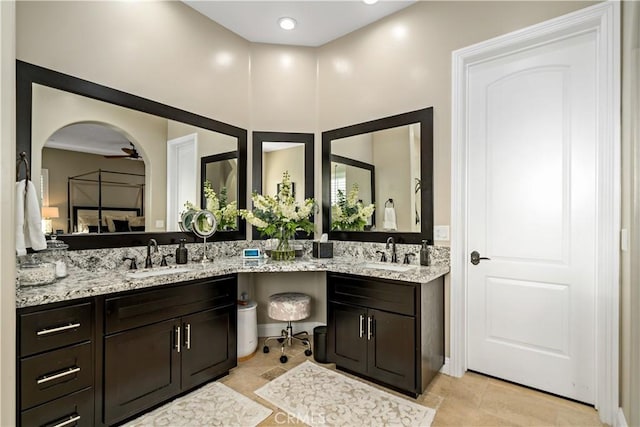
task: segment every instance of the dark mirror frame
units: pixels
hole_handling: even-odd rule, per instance
[[[252,132],[253,138],[252,149],[253,153],[252,158],[253,188],[252,192],[262,193],[262,146],[263,142],[278,142],[289,143],[291,142],[304,144],[304,171],[305,179],[304,198],[314,198],[314,133],[270,132],[260,131],[258,132]],[[298,232],[295,239],[313,239],[313,233],[308,234],[303,232]],[[252,236],[253,240],[259,240],[264,238],[256,229],[252,227]],[[311,220],[313,223],[313,216]]]
[[[202,209],[206,209],[206,200],[204,192],[204,185],[206,178],[206,168],[208,164],[226,160],[238,159],[238,150],[207,156],[205,157],[201,157],[200,161],[201,165],[200,186],[200,198],[201,202],[200,204]]]
[[[247,168],[247,131],[241,128],[108,87],[75,77],[18,60],[16,64],[16,147],[17,153],[26,152],[27,161],[31,162],[32,112],[32,87],[34,83],[117,105],[235,137],[238,141],[238,209],[246,208]],[[65,235],[61,238],[68,244],[70,250],[139,246],[146,245],[150,238],[155,238],[158,244],[177,244],[181,238],[191,242],[202,241],[191,233],[175,232],[145,232],[143,233],[116,233],[88,235]],[[217,232],[211,240],[216,241],[242,240],[246,238],[246,221],[240,219],[238,231]]]
[[[428,240],[431,245],[433,241],[433,106],[423,109],[387,117],[327,131],[322,133],[322,211],[323,215],[322,226],[323,233],[327,233],[330,240],[360,241],[373,242],[384,242],[390,237],[394,237],[395,243],[408,243],[417,244],[424,240]],[[330,187],[331,171],[331,144],[333,140],[411,124],[420,123],[421,150],[420,157],[421,187],[421,232],[356,231],[331,231],[330,225],[331,213]]]
[[[369,163],[363,162],[346,157],[331,154],[331,163],[338,163],[362,169],[368,170],[370,173],[371,203],[375,205],[376,200],[375,197],[375,166]],[[375,225],[375,214],[371,218],[373,227]]]

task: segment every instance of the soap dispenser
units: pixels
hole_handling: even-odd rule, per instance
[[[176,260],[176,264],[186,264],[188,260],[188,252],[186,246],[185,248],[186,239],[180,239],[179,246],[176,250],[176,254],[175,258]]]
[[[430,265],[428,240],[422,240],[422,246],[420,252],[420,264],[424,266],[428,266]]]

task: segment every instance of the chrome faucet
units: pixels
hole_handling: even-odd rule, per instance
[[[158,247],[157,242],[155,239],[151,238],[148,242],[147,247],[147,256],[145,262],[145,268],[149,268],[153,267],[151,255],[151,249],[152,245],[154,247],[154,251],[153,252],[157,253],[158,251]]]
[[[394,238],[391,236],[387,239],[386,244],[386,249],[389,249],[389,245],[391,244],[392,253],[391,258],[391,262],[393,263],[397,263],[397,259],[396,246]]]

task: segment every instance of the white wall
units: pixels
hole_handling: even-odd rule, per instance
[[[15,359],[16,355],[15,340],[16,325],[15,290],[12,285],[15,281],[15,226],[14,222],[15,174],[15,160],[16,156],[15,143],[15,2],[0,1],[0,149],[2,153],[0,157],[0,221],[0,274],[0,343],[0,419],[0,425],[5,426],[15,425],[16,392],[15,385]]]
[[[249,125],[248,81],[249,77],[249,43],[180,2],[173,1],[130,2],[21,1],[17,3],[17,59],[69,74],[198,114],[245,128]]]
[[[640,279],[640,216],[637,203],[640,197],[640,182],[636,179],[640,170],[640,85],[638,78],[640,71],[640,3],[627,1],[622,4],[623,21],[622,48],[622,194],[622,228],[628,230],[630,243],[628,250],[621,252],[620,326],[620,405],[629,426],[640,426],[640,290],[638,286]]]
[[[374,133],[373,144],[373,163],[376,167],[376,194],[377,208],[375,212],[377,229],[382,231],[385,208],[385,202],[389,199],[393,199],[393,206],[395,208],[397,231],[412,231],[411,216],[414,207],[411,196],[414,190],[413,178],[410,166],[410,149],[409,126],[403,126]]]
[[[288,171],[291,181],[295,187],[295,199],[301,203],[305,198],[305,180],[304,161],[305,147],[302,143],[297,146],[263,153],[263,166],[262,170],[263,174],[263,194],[274,195],[277,193],[277,185],[282,182],[282,178],[284,171]]]

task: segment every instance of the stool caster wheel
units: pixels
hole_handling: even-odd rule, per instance
[[[310,356],[312,355],[312,351],[310,349],[306,349],[308,350],[305,350],[304,354],[306,355],[304,356]]]
[[[263,353],[269,353],[270,350],[268,346],[265,345],[263,348]]]
[[[284,364],[285,363],[289,360],[288,359],[286,355],[282,355],[279,360],[280,360],[280,362]]]

